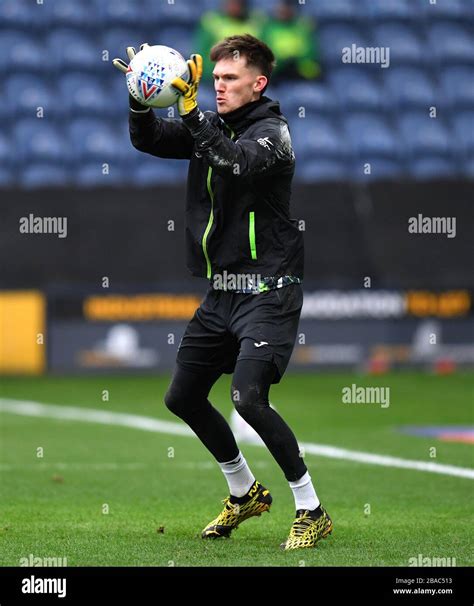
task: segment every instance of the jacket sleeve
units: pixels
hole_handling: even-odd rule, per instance
[[[190,159],[192,155],[194,144],[193,138],[180,119],[169,119],[157,118],[152,109],[145,113],[137,113],[129,112],[129,129],[131,141],[134,147],[140,151],[163,158],[174,159]]]
[[[214,169],[217,174],[244,178],[251,176],[276,174],[284,167],[292,166],[295,159],[287,124],[276,118],[263,119],[253,127],[251,133],[235,142],[225,136],[221,130],[209,122],[204,114],[197,108],[187,116],[183,116],[183,122],[188,128],[196,144],[196,149],[208,162]]]

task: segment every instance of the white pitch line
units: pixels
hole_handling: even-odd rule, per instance
[[[122,426],[153,432],[194,437],[192,430],[184,424],[124,413],[94,409],[44,404],[32,401],[25,401],[6,399],[0,399],[0,411],[26,416],[43,417],[48,418]],[[474,479],[474,469],[436,463],[420,461],[345,449],[333,446],[308,443],[300,443],[300,448],[304,449],[304,453],[325,457],[396,468],[409,469],[465,478]]]

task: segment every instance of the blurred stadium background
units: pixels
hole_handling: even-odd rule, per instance
[[[290,125],[297,162],[291,214],[305,231],[306,269],[304,284],[305,301],[286,391],[277,405],[303,438],[414,458],[421,456],[412,436],[388,434],[387,424],[451,425],[451,448],[444,461],[454,464],[472,464],[469,402],[474,361],[473,272],[474,87],[473,4],[472,0],[307,0],[299,6],[302,14],[316,21],[323,77],[313,80],[278,80],[265,94],[279,100]],[[112,66],[113,57],[125,57],[125,47],[145,42],[170,44],[186,56],[194,51],[191,33],[203,13],[221,7],[215,0],[0,0],[1,91],[0,172],[0,372],[3,397],[99,407],[106,401],[96,394],[112,384],[115,410],[171,418],[161,403],[181,335],[208,284],[188,276],[184,260],[184,201],[187,161],[160,160],[137,152],[129,142],[127,93],[124,79]],[[2,457],[12,465],[29,460],[25,448],[37,448],[37,428],[45,444],[56,444],[56,461],[120,460],[124,441],[152,466],[150,450],[126,437],[125,428],[108,451],[100,429],[81,426],[83,434],[60,434],[38,421],[31,424],[15,422]],[[340,401],[340,387],[358,378],[371,384],[394,385],[402,395],[397,415],[381,429],[370,413],[333,413]],[[390,65],[344,64],[341,49],[353,45],[390,47]],[[133,540],[114,554],[85,549],[76,562],[135,563],[156,561],[134,551]],[[20,233],[19,220],[30,217],[67,217],[67,235]],[[456,217],[456,235],[408,232],[408,221],[422,217]],[[428,494],[456,495],[457,481],[439,494],[433,479],[427,485],[410,476],[409,490],[418,491],[418,517],[409,518],[421,533]],[[71,492],[54,514],[69,520],[72,499],[81,504],[90,494]],[[362,485],[382,486],[387,495],[387,512],[396,497],[381,476],[362,476]],[[400,536],[379,562],[407,563],[399,551],[407,536]],[[198,94],[201,109],[215,109],[212,87],[205,83]],[[11,478],[12,506],[29,516],[28,498],[18,495]],[[150,504],[163,487],[141,477],[140,495],[150,488]],[[169,503],[188,486],[186,477],[165,490]],[[276,5],[272,0],[254,0],[253,7],[269,15]],[[188,448],[190,460],[208,459],[196,443]],[[26,470],[25,481],[41,504],[42,493]],[[422,443],[425,455],[436,434],[426,429]],[[325,486],[328,493],[338,469],[329,467]],[[190,519],[198,526],[207,516],[194,510]],[[434,383],[432,373],[451,375],[446,383]],[[406,381],[388,371],[410,368]],[[227,396],[220,387],[217,395],[231,413]],[[362,545],[358,562],[372,564]],[[16,548],[7,553],[10,564],[22,551]],[[22,453],[13,432],[25,435]],[[103,478],[90,480],[100,494]],[[100,376],[121,375],[108,383]],[[338,380],[328,371],[345,371]],[[438,519],[440,534],[448,524]],[[216,482],[216,499],[224,487]],[[443,535],[432,533],[442,546]]]

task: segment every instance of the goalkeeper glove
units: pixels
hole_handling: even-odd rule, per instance
[[[144,113],[149,111],[151,108],[140,103],[133,97],[129,93],[129,106],[132,111],[136,113]],[[119,58],[115,58],[112,63],[118,69],[123,73],[127,73],[129,66],[126,62]],[[133,59],[136,54],[136,51],[134,47],[127,47],[126,50],[127,55],[130,61]],[[140,51],[149,46],[149,43],[145,43],[140,46]]]
[[[203,72],[203,60],[201,54],[192,54],[190,59],[187,62],[190,75],[189,83],[187,83],[181,78],[176,78],[172,80],[171,84],[177,91],[181,93],[178,99],[178,109],[180,116],[185,116],[194,110],[197,106],[197,98],[198,88]]]

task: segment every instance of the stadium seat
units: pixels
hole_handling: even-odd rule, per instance
[[[415,65],[424,63],[426,60],[426,54],[424,46],[421,41],[416,29],[403,24],[393,23],[376,25],[373,31],[374,44],[377,46],[390,48],[390,69],[397,66],[404,65]]]
[[[192,38],[189,34],[189,28],[175,26],[173,27],[164,27],[160,29],[158,37],[150,43],[160,44],[174,48],[180,52],[186,60],[188,59],[192,52],[196,52],[193,48],[193,42]]]
[[[48,50],[42,49],[41,54],[42,57],[46,54],[50,63],[48,65],[63,73],[70,70],[78,70],[85,71],[102,69],[104,63],[102,60],[102,50],[93,37],[68,28],[59,28],[52,31],[48,39]]]
[[[422,157],[418,158],[413,158],[408,164],[408,174],[416,179],[425,180],[440,178],[454,178],[459,175],[459,166],[452,159],[439,157]]]
[[[4,167],[13,163],[15,159],[12,153],[12,142],[5,132],[0,130],[0,167]]]
[[[454,137],[452,137],[462,155],[466,157],[471,154],[474,154],[474,107],[469,111],[459,112],[452,116],[450,121],[453,127],[453,131]]]
[[[21,72],[8,78],[5,83],[5,102],[11,110],[11,116],[15,115],[21,117],[35,117],[42,114],[45,119],[53,117],[62,117],[66,112],[66,102],[58,101],[56,86],[53,79],[43,78],[36,75]]]
[[[101,16],[97,10],[97,3],[92,0],[82,0],[79,2],[76,0],[62,0],[51,3],[44,2],[50,6],[49,10],[51,19],[51,24],[56,27],[92,28],[102,22]]]
[[[366,113],[356,113],[343,116],[344,127],[347,139],[354,153],[362,157],[375,156],[379,158],[393,158],[398,156],[399,152],[399,144],[396,136],[390,128],[387,122],[382,118]]]
[[[59,89],[60,99],[64,99],[68,109],[72,117],[87,116],[109,115],[110,111],[110,105],[115,105],[115,100],[108,89],[103,79],[92,74],[74,73],[67,73],[59,80]],[[127,92],[124,78],[122,78],[122,93],[124,100],[126,106],[127,104]],[[117,71],[116,78],[120,83],[120,75]]]
[[[93,13],[99,16],[100,21],[108,27],[115,27],[128,26],[137,27],[142,26],[147,24],[151,18],[149,5],[142,2],[138,3],[134,0],[95,0]],[[156,22],[155,27],[160,23]],[[180,3],[177,0],[176,5]],[[154,4],[161,4],[156,2]]]
[[[343,108],[353,111],[365,111],[378,110],[384,108],[387,102],[385,96],[381,91],[376,76],[372,72],[368,73],[362,66],[345,65],[337,69],[333,69],[329,76],[329,80],[333,89],[333,99],[338,100]]]
[[[26,34],[20,31],[9,30],[1,31],[2,53],[2,65],[0,68],[6,74],[20,73],[24,71],[37,73],[47,70],[50,66],[47,59],[40,39],[36,36]]]
[[[166,183],[170,184],[185,181],[187,173],[187,162],[170,160],[147,159],[141,161],[131,173],[130,177],[133,185],[140,187],[145,187],[151,185],[158,185]]]
[[[15,147],[18,161],[22,163],[29,162],[45,162],[63,164],[71,160],[71,151],[63,135],[62,129],[56,126],[55,120],[29,118],[25,118],[16,123],[14,134]]]
[[[365,4],[365,11],[367,16],[378,22],[409,21],[416,19],[419,15],[419,11],[416,3],[412,0],[361,0],[361,4]]]
[[[426,2],[423,0],[418,0],[419,8],[423,11],[424,17],[432,22],[436,20],[450,20],[462,22],[473,15],[473,4],[471,0],[447,0],[437,1],[436,3]]]
[[[198,99],[199,107],[204,111],[209,110],[216,111],[216,95],[212,85],[207,85],[203,84],[199,86]]]
[[[461,64],[474,65],[474,39],[467,29],[461,25],[443,22],[444,23],[436,23],[429,28],[428,37],[430,47],[429,51],[431,56],[443,64]]]
[[[146,21],[156,30],[157,25],[161,26],[176,25],[186,25],[193,28],[203,13],[201,3],[194,0],[175,0],[174,3],[162,2],[156,2],[156,0],[148,0],[147,8]]]
[[[334,65],[341,66],[343,50],[346,47],[351,48],[352,44],[364,47],[370,46],[371,42],[370,38],[360,30],[352,26],[344,25],[329,25],[320,28],[320,45],[323,64],[332,66]]]
[[[67,128],[69,139],[68,145],[74,152],[76,159],[83,161],[98,161],[105,163],[119,162],[122,158],[124,153],[121,143],[121,138],[116,130],[116,125],[111,126],[105,121],[95,118],[80,118],[72,121]]]
[[[314,114],[318,115],[331,113],[339,106],[338,99],[328,85],[320,83],[299,81],[293,83],[289,86],[284,84],[275,88],[274,95],[269,97],[279,101],[283,112],[288,119],[300,117],[303,108],[306,116]]]
[[[347,180],[349,176],[349,172],[344,161],[334,158],[331,159],[325,158],[312,159],[310,158],[306,161],[302,160],[298,160],[296,164],[295,178],[299,181],[307,183],[326,181]]]
[[[462,175],[472,180],[474,180],[474,154],[472,154],[462,163],[461,167],[461,171]]]
[[[70,172],[64,167],[43,163],[38,163],[25,166],[25,167],[20,170],[18,179],[22,187],[27,188],[32,188],[64,186],[70,182]]]
[[[391,67],[382,75],[382,79],[385,84],[387,95],[393,105],[403,111],[414,109],[422,109],[427,112],[432,105],[438,107],[442,100],[428,74],[425,70],[409,67]]]
[[[105,32],[102,40],[103,48],[109,52],[109,61],[108,66],[115,70],[112,65],[112,60],[116,57],[120,57],[128,63],[128,58],[126,54],[126,49],[129,45],[135,47],[137,53],[141,44],[147,42],[151,44],[153,40],[147,39],[146,31],[142,28],[110,28]]]
[[[31,2],[31,0],[2,0],[0,3],[0,23],[2,28],[15,28],[32,30],[33,29],[43,29],[49,25],[49,19],[48,2],[44,2],[43,5]],[[4,52],[3,43],[2,45],[2,53]]]
[[[451,105],[453,111],[464,109],[472,109],[474,106],[474,67],[460,66],[453,66],[444,69],[439,75],[441,85],[441,89]]]
[[[308,2],[301,5],[302,10],[307,7],[307,13],[315,17],[319,23],[352,23],[361,18],[359,7],[353,0],[319,0],[316,2]]]
[[[73,182],[77,185],[85,187],[107,187],[119,185],[125,183],[127,179],[127,174],[122,165],[118,163],[114,162],[109,163],[108,172],[104,173],[102,162],[98,160],[94,162],[89,161],[76,167],[73,173]]]
[[[350,178],[358,182],[369,182],[387,179],[393,179],[402,177],[404,173],[404,168],[401,162],[394,158],[381,158],[368,155],[364,157],[360,156],[351,162],[349,171],[347,173],[346,178]]]
[[[5,167],[0,167],[0,187],[8,187],[16,185],[16,179],[14,171]]]
[[[348,153],[348,147],[344,137],[343,133],[338,130],[330,120],[319,118],[301,119],[293,120],[290,125],[290,130],[293,146],[296,156],[305,160],[312,157],[335,158],[344,158]]]
[[[430,118],[427,112],[414,112],[401,115],[398,121],[398,126],[400,135],[412,157],[423,156],[449,156],[452,150],[449,134],[446,128],[442,123],[440,118]]]

